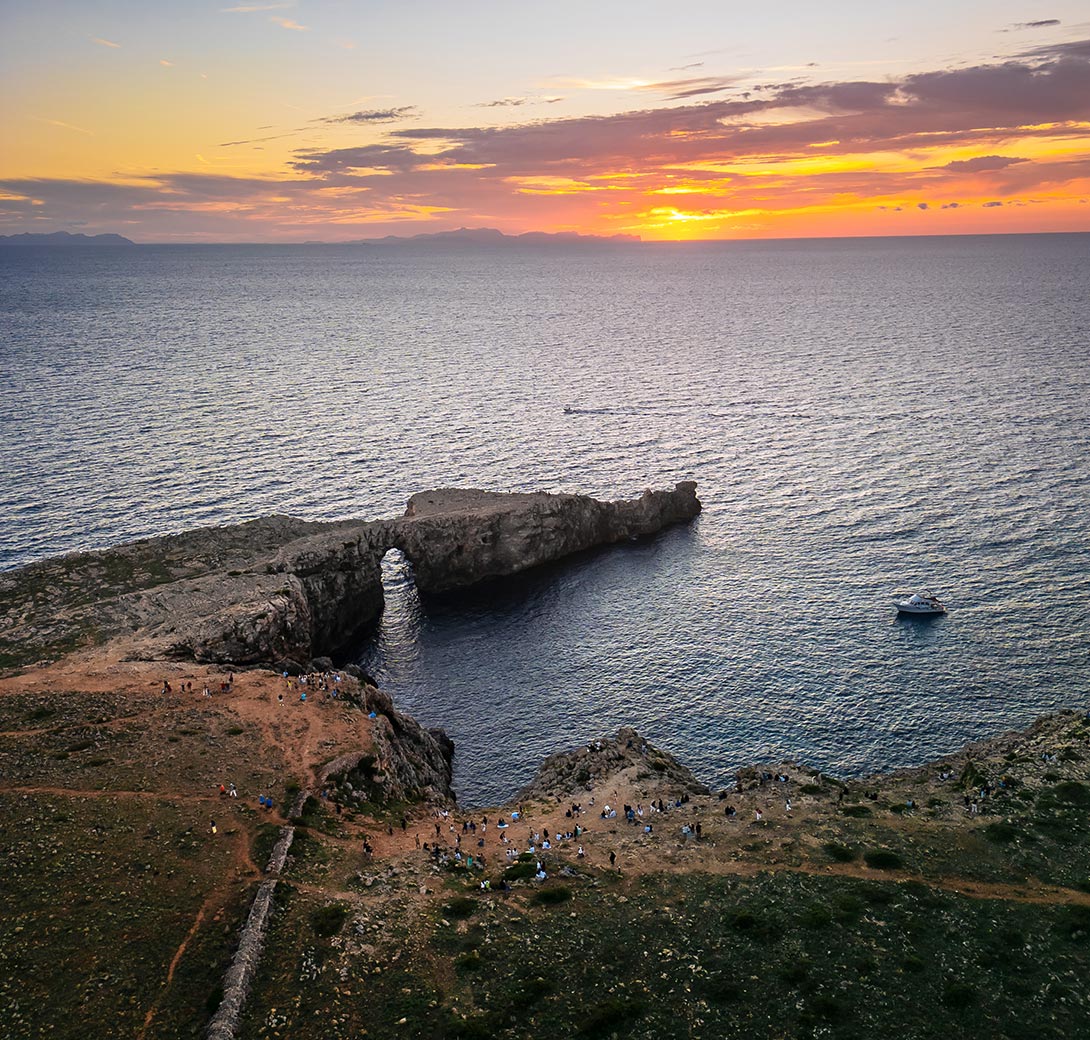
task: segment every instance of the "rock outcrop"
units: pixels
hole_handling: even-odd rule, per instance
[[[502,494],[448,489],[421,493],[411,497],[404,520],[390,524],[391,540],[411,561],[417,586],[424,592],[436,592],[468,586],[489,578],[508,575],[593,547],[651,535],[672,524],[692,519],[701,511],[694,482],[682,482],[672,491],[646,491],[636,500],[605,503],[585,496],[544,494]]]
[[[361,689],[361,707],[375,715],[371,731],[373,745],[370,751],[348,753],[328,763],[318,773],[320,786],[335,788],[339,800],[347,804],[366,802],[418,802],[445,804],[455,801],[452,786],[452,767],[454,744],[442,729],[425,729],[412,717],[396,710],[389,695],[374,687],[364,685]]]
[[[632,767],[637,775],[647,774],[675,789],[680,793],[707,794],[709,789],[699,782],[692,772],[671,755],[654,747],[640,736],[634,728],[622,727],[614,737],[604,737],[570,751],[553,754],[543,761],[531,783],[518,792],[515,800],[519,802],[540,799],[555,799],[575,796]]]
[[[60,557],[0,576],[0,668],[22,665],[96,643],[121,640],[133,659],[177,658],[230,665],[300,663],[338,650],[378,617],[382,609],[381,557],[391,548],[401,549],[412,564],[417,585],[423,593],[462,588],[490,578],[508,575],[599,545],[642,537],[696,516],[700,509],[694,482],[682,482],[671,491],[647,491],[636,500],[607,503],[580,495],[506,494],[451,489],[414,494],[403,517],[391,520],[313,523],[281,517],[138,542],[112,550]]]

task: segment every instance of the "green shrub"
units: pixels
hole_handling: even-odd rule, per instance
[[[546,906],[564,903],[572,898],[572,890],[564,885],[555,885],[540,889],[533,895],[532,902],[538,905]]]
[[[477,904],[475,900],[466,896],[457,896],[442,906],[442,910],[445,917],[456,919],[465,919],[471,916],[477,908]]]
[[[869,868],[886,870],[899,869],[903,866],[903,861],[900,855],[892,851],[879,849],[867,851],[864,855],[864,861]]]
[[[1019,833],[1017,828],[1012,824],[1006,821],[995,821],[985,826],[982,830],[983,835],[990,841],[999,844],[1007,844],[1015,840]]]
[[[864,805],[856,804],[858,805],[850,805],[845,807],[841,810],[844,815],[854,818],[861,818],[868,817],[872,815],[870,808]]]
[[[625,1024],[644,1015],[646,1006],[643,1000],[612,997],[594,1008],[590,1009],[579,1030],[579,1035],[589,1037],[606,1037],[615,1033],[623,1036]]]
[[[508,881],[525,880],[536,876],[536,865],[532,862],[517,862],[506,868],[503,874],[503,878]]]
[[[979,999],[976,989],[968,983],[956,981],[946,983],[943,993],[942,1000],[945,1005],[952,1008],[965,1008],[975,1005]]]
[[[341,929],[349,914],[348,908],[340,904],[330,904],[314,911],[311,916],[311,921],[314,932],[320,937],[327,938],[337,934]]]
[[[454,963],[456,968],[463,971],[474,971],[478,969],[482,966],[482,959],[479,950],[474,949],[456,956]]]
[[[831,924],[833,920],[833,913],[826,905],[815,903],[805,908],[799,916],[800,922],[805,926],[811,928],[822,928]]]
[[[1054,791],[1055,797],[1060,801],[1081,807],[1090,806],[1090,789],[1084,784],[1073,781],[1063,781],[1055,786]]]
[[[844,863],[850,862],[856,859],[857,853],[847,846],[836,842],[825,842],[822,847],[823,851],[834,861]]]

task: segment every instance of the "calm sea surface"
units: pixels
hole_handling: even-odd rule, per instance
[[[1090,705],[1090,235],[420,252],[341,248],[154,247],[96,252],[0,252],[0,568],[63,551],[282,511],[312,518],[397,515],[411,492],[437,486],[584,492],[618,498],[692,477],[706,508],[698,522],[646,542],[604,550],[476,591],[421,604],[397,560],[387,562],[388,610],[377,635],[357,654],[404,706],[457,741],[456,784],[467,805],[500,799],[529,779],[543,755],[631,723],[715,785],[741,763],[790,755],[834,773],[854,774],[921,761],[1056,708]],[[945,595],[951,613],[931,622],[894,617],[892,594],[925,586]]]

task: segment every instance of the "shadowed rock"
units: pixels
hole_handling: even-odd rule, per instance
[[[692,794],[708,794],[708,788],[699,782],[692,772],[671,755],[656,748],[641,737],[635,729],[623,726],[614,736],[593,741],[576,749],[551,755],[543,761],[533,781],[517,794],[515,801],[562,798],[579,794],[633,766],[681,792]]]
[[[414,494],[403,517],[391,520],[314,523],[283,517],[141,541],[106,551],[73,554],[41,562],[0,576],[0,667],[16,667],[91,645],[121,640],[128,657],[150,660],[170,658],[239,665],[304,662],[342,647],[380,615],[383,606],[381,559],[390,547],[402,550],[413,566],[417,585],[424,593],[463,588],[486,579],[508,575],[596,546],[651,535],[671,524],[692,519],[700,510],[694,482],[682,482],[672,491],[647,491],[637,499],[609,503],[578,495],[508,494],[449,489]]]

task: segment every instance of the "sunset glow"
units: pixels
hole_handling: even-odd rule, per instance
[[[119,232],[139,241],[332,241],[464,227],[638,235],[652,239],[991,233],[1090,230],[1090,27],[1076,2],[1054,3],[1043,20],[1013,2],[926,5],[907,27],[901,5],[883,4],[860,23],[858,5],[785,3],[766,14],[729,12],[730,5],[696,2],[675,25],[654,3],[553,6],[548,19],[501,2],[367,6],[311,0],[275,6],[48,2],[5,9],[2,39],[4,152],[0,161],[0,234],[45,231]]]

